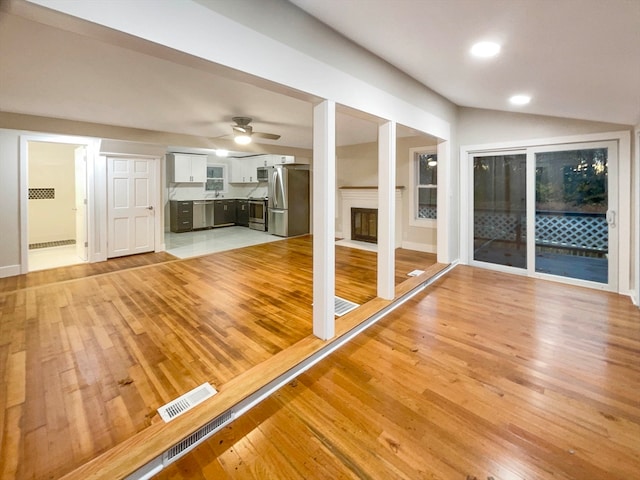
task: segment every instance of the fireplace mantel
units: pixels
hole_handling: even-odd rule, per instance
[[[339,188],[339,200],[341,204],[340,213],[340,220],[339,224],[342,228],[342,232],[336,232],[337,236],[346,239],[351,239],[351,208],[378,208],[378,187],[372,186],[345,186]],[[402,241],[402,229],[403,193],[404,187],[396,187],[395,196],[395,215],[396,219],[395,238],[395,247],[400,248]]]

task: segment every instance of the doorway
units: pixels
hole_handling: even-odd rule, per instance
[[[609,185],[609,180],[617,178],[617,143],[611,141],[530,147],[517,151],[487,152],[469,155],[473,189],[471,224],[472,242],[471,263],[540,278],[547,278],[591,287],[617,291],[618,239],[618,189]]]
[[[88,261],[87,248],[87,146],[76,143],[65,143],[42,141],[27,141],[28,195],[27,245],[28,253],[28,272],[82,263]]]

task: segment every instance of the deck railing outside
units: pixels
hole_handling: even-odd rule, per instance
[[[535,226],[537,246],[561,249],[566,253],[579,256],[604,256],[608,251],[608,226],[605,213],[589,213],[546,211],[536,211],[536,222]],[[495,240],[519,243],[526,243],[526,211],[516,211],[506,212],[502,211],[476,210],[474,214],[474,237],[478,240]]]

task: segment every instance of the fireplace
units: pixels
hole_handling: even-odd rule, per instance
[[[354,240],[372,243],[377,243],[378,211],[376,208],[351,208],[351,239]]]
[[[378,187],[346,186],[339,187],[339,201],[337,210],[340,214],[336,226],[336,237],[341,239],[346,242],[352,242],[355,237],[352,235],[352,209],[361,209],[379,211],[378,196]],[[397,187],[395,191],[395,230],[393,236],[393,241],[395,248],[399,248],[402,242],[403,208],[403,196],[402,194],[404,187]],[[368,243],[372,248],[376,248],[378,232],[377,233],[378,221],[376,218],[375,223],[376,227],[370,237],[376,237],[376,240],[371,239]]]

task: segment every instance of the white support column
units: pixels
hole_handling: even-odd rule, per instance
[[[325,341],[335,336],[335,307],[334,303],[335,287],[335,193],[336,189],[335,124],[335,102],[327,100],[313,108],[313,115],[313,334]]]
[[[377,296],[385,299],[393,299],[395,294],[395,256],[395,204],[396,160],[396,123],[391,121],[379,126],[378,155],[378,228],[377,277]]]

